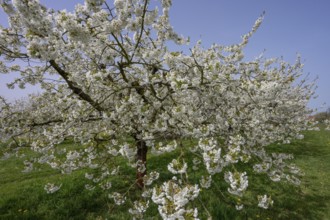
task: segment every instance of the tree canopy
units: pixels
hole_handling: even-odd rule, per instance
[[[40,84],[43,93],[30,96],[28,103],[11,103],[2,98],[0,102],[0,135],[3,141],[17,149],[27,146],[41,154],[40,158],[26,162],[26,171],[33,170],[33,163],[45,163],[65,173],[87,167],[100,172],[98,178],[86,172],[86,178],[93,179],[97,184],[110,193],[115,203],[119,205],[125,202],[126,195],[111,188],[111,177],[118,170],[117,157],[124,157],[132,167],[136,167],[136,184],[141,190],[141,199],[134,202],[131,212],[134,217],[141,217],[151,201],[158,205],[159,214],[165,219],[183,218],[189,216],[198,217],[198,211],[187,204],[198,196],[200,189],[210,187],[214,175],[221,175],[228,184],[228,192],[240,198],[248,188],[248,177],[245,171],[236,169],[236,164],[245,164],[274,181],[288,181],[299,185],[299,169],[295,166],[284,162],[293,155],[279,154],[268,154],[265,149],[270,143],[287,143],[292,139],[302,137],[300,132],[308,127],[309,122],[306,116],[310,111],[307,107],[308,100],[314,95],[313,84],[300,80],[303,75],[303,65],[298,57],[296,63],[290,64],[279,58],[268,59],[260,57],[248,62],[244,57],[243,50],[250,38],[260,25],[264,15],[257,19],[251,31],[243,36],[240,43],[228,46],[214,44],[209,48],[204,48],[199,40],[188,52],[182,52],[179,45],[190,44],[188,39],[176,33],[169,22],[169,11],[172,0],[163,0],[155,5],[146,0],[86,1],[76,6],[74,11],[48,9],[36,0],[4,0],[1,5],[8,16],[9,27],[0,27],[0,72],[4,74],[19,73],[20,75],[9,87]],[[176,150],[180,153],[167,165],[172,177],[163,181],[157,180],[160,174],[157,170],[147,170],[147,153],[160,156]],[[82,145],[82,149],[67,151],[64,158],[56,146],[68,138]],[[205,176],[198,182],[191,182],[188,174],[191,170],[189,166],[204,170]],[[268,195],[260,195],[257,204],[264,209],[273,203]],[[186,150],[195,154],[194,164],[188,164],[184,157]],[[184,147],[179,143],[185,139],[197,140],[194,147]],[[178,46],[174,51],[167,46],[170,40]],[[46,187],[51,192],[56,191],[57,187],[51,184]],[[237,202],[237,209],[241,209],[244,203]],[[205,165],[197,166],[201,161]]]

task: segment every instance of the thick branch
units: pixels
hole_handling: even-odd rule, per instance
[[[71,90],[82,99],[86,101],[97,110],[100,112],[105,110],[100,106],[101,105],[97,102],[96,102],[87,94],[80,88],[76,85],[77,84],[69,79],[69,74],[60,67],[54,60],[51,60],[49,61],[51,65],[62,77],[64,79]]]

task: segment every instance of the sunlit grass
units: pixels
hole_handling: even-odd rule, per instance
[[[202,191],[199,198],[194,201],[192,205],[198,207],[201,212],[200,219],[207,219],[206,209],[216,219],[330,219],[330,131],[309,131],[305,133],[305,140],[296,141],[289,145],[279,145],[269,146],[270,150],[293,153],[295,157],[294,161],[305,173],[300,187],[295,186],[284,183],[274,183],[261,175],[253,173],[251,169],[247,171],[249,175],[249,192],[242,198],[246,205],[242,211],[236,211],[233,200],[227,192],[228,185],[224,182],[222,173],[215,178],[211,189]],[[41,166],[36,170],[30,173],[22,173],[23,167],[23,161],[27,158],[18,158],[12,157],[6,160],[0,160],[0,219],[131,219],[127,211],[130,206],[129,201],[126,205],[118,207],[114,205],[112,200],[108,198],[108,194],[100,190],[89,191],[85,189],[85,184],[89,182],[84,177],[85,171],[77,171],[70,175],[62,175],[57,171],[50,168]],[[167,179],[171,176],[166,170],[166,165],[178,151],[159,157],[150,157],[148,161],[148,171],[154,170],[163,173],[159,181]],[[112,180],[113,189],[123,193],[134,182],[135,171],[127,165],[122,170],[123,177]],[[275,205],[268,210],[258,209],[256,194],[266,194],[271,195]],[[62,184],[62,189],[53,194],[47,194],[43,188],[47,182]],[[151,205],[147,212],[146,219],[157,219],[157,206]],[[199,179],[202,172],[191,173],[189,179],[193,182]],[[139,195],[137,190],[133,186],[129,192],[131,198]],[[192,155],[187,153],[187,162],[191,165]],[[193,142],[187,141],[184,145],[193,145]],[[66,147],[72,143],[65,143]],[[75,148],[78,146],[70,146]]]

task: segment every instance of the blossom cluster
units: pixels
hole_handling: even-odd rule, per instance
[[[241,196],[242,196],[244,191],[247,189],[248,185],[248,178],[246,174],[246,172],[241,173],[237,172],[233,173],[229,171],[225,173],[225,177],[224,178],[226,182],[230,184],[230,188],[228,188],[228,192],[234,195]]]
[[[194,209],[184,209],[188,202],[194,200],[198,195],[200,190],[197,184],[193,186],[191,185],[182,186],[174,180],[169,180],[159,187],[153,189],[152,198],[153,202],[159,205],[158,208],[159,212],[163,219],[185,219],[184,217],[193,214],[194,219],[198,219],[198,212]]]

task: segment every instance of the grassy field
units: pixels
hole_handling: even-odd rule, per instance
[[[298,187],[284,183],[273,183],[262,175],[258,175],[249,170],[249,191],[243,198],[247,205],[242,211],[236,211],[226,191],[228,185],[224,183],[222,174],[216,178],[210,190],[201,191],[200,200],[195,200],[193,205],[199,207],[203,212],[203,205],[210,212],[214,219],[330,219],[330,131],[309,131],[305,133],[305,140],[296,141],[289,145],[281,146],[270,146],[269,148],[278,152],[289,152],[295,155],[295,163],[306,173],[302,180],[302,184]],[[59,172],[46,167],[42,167],[30,173],[22,173],[23,167],[23,161],[27,158],[18,158],[12,157],[6,160],[0,160],[0,219],[100,219],[131,219],[127,213],[128,205],[119,207],[115,206],[107,194],[99,190],[89,191],[85,189],[86,180],[84,176],[85,171],[78,171],[69,176],[60,174]],[[112,180],[113,188],[120,192],[125,190],[134,182],[135,171],[127,167],[122,170],[123,177]],[[149,157],[149,170],[157,170],[165,173],[162,178],[166,178],[166,170],[158,170],[159,166],[164,168],[173,156],[169,154],[161,158]],[[266,211],[257,207],[255,195],[269,193],[274,201],[274,206]],[[53,194],[47,194],[43,188],[47,182],[62,184],[61,190]],[[147,213],[146,219],[158,219],[156,206],[152,204]],[[136,191],[134,187],[129,194],[134,197]],[[202,174],[196,173],[191,179],[198,178]],[[200,219],[206,219],[207,215],[201,214]]]

